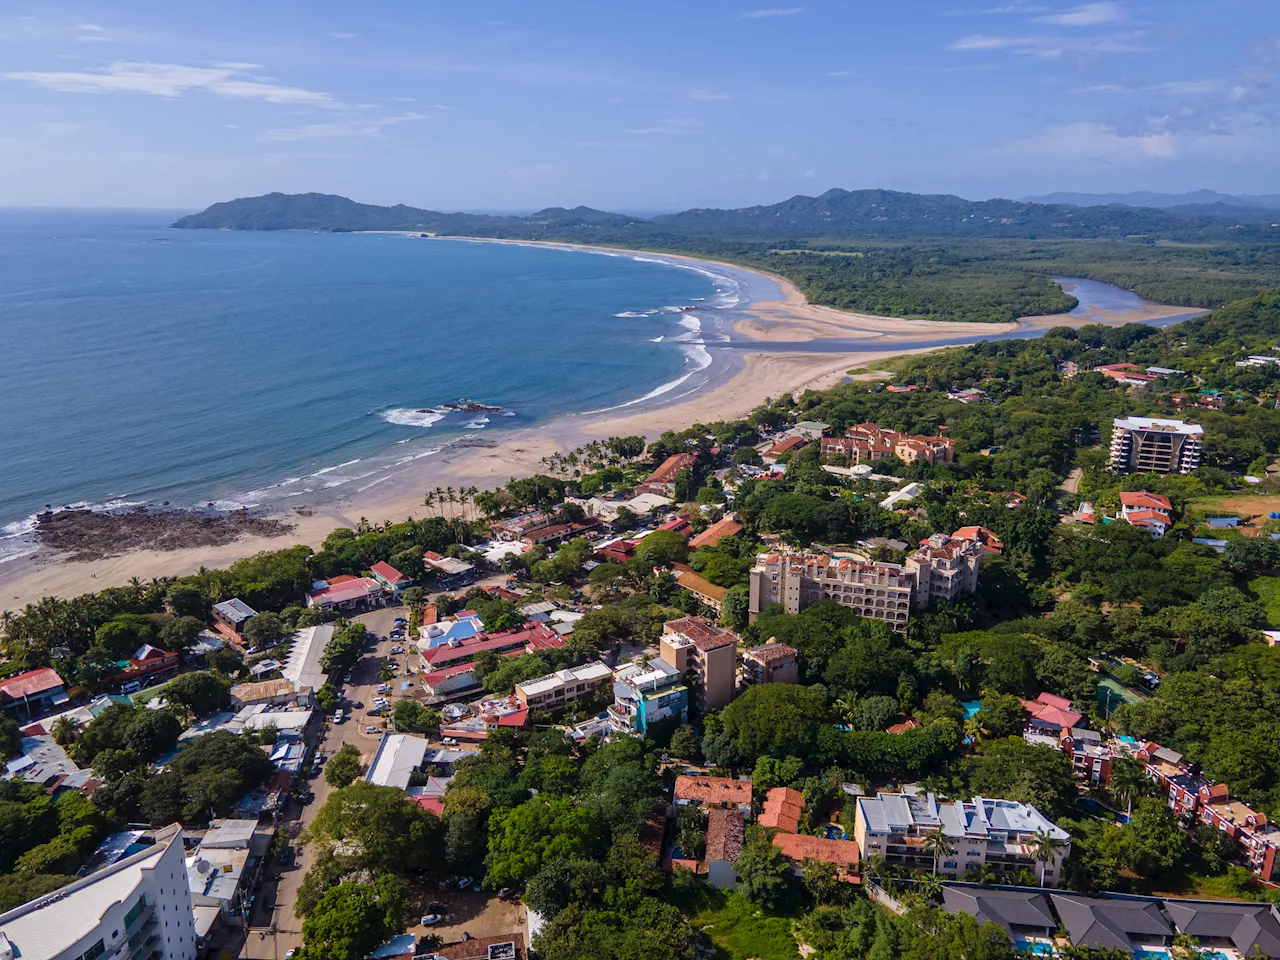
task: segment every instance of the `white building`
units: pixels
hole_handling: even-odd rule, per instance
[[[196,960],[197,934],[185,871],[181,826],[175,823],[157,832],[156,844],[76,882],[0,915],[0,960]]]
[[[558,709],[567,702],[586,696],[612,680],[613,672],[604,662],[595,661],[575,667],[560,670],[551,674],[518,684],[515,688],[516,696],[531,709]]]
[[[294,683],[296,692],[302,693],[306,687],[313,692],[328,682],[328,676],[319,665],[325,649],[335,632],[335,624],[329,623],[298,630],[281,671],[282,677]]]
[[[1200,464],[1203,430],[1202,426],[1173,419],[1131,417],[1114,419],[1110,450],[1110,466],[1113,471],[1124,473],[1192,473]]]
[[[936,861],[938,873],[959,880],[986,863],[1002,873],[1013,873],[1025,867],[1033,870],[1041,886],[1055,886],[1061,876],[1061,868],[1070,851],[1070,836],[1032,806],[1019,802],[978,797],[970,801],[939,802],[932,794],[916,795],[881,793],[874,797],[858,797],[854,836],[864,857],[878,856],[895,865],[932,870]],[[1038,846],[1042,837],[1052,842],[1052,857],[1042,858]],[[936,849],[930,839],[940,827],[946,846]]]
[[[401,734],[394,734],[383,737],[366,774],[365,780],[378,785],[395,787],[403,790],[409,786],[411,774],[422,766],[429,745],[425,738]]]

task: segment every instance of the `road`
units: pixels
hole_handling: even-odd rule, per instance
[[[1068,494],[1077,494],[1083,475],[1083,469],[1077,466],[1072,469],[1067,477],[1060,486],[1059,489]]]
[[[278,863],[269,863],[241,957],[253,960],[283,960],[287,951],[301,945],[301,922],[293,912],[299,886],[311,861],[310,852],[294,841],[298,856],[293,867],[282,869]],[[370,707],[378,684],[377,675],[381,664],[390,659],[391,642],[379,639],[377,645],[367,650],[352,672],[352,683],[343,688],[345,699],[365,705],[340,725],[333,724],[331,715],[311,734],[316,753],[330,756],[345,744],[355,745],[367,766],[377,748],[380,736],[364,734],[366,725],[391,726],[388,718],[367,718],[364,711]],[[304,808],[294,800],[289,804],[281,827],[292,839],[310,823],[333,790],[320,774],[308,780],[316,799]],[[404,616],[407,608],[392,606],[353,618],[379,638],[389,636],[395,617]],[[394,657],[401,667],[400,678],[411,675],[407,666],[417,665],[416,647],[406,646],[410,654]],[[400,679],[392,682],[394,696],[401,696]]]

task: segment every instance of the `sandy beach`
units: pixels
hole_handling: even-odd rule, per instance
[[[761,342],[762,351],[745,353],[740,369],[724,372],[693,395],[659,407],[638,411],[564,416],[538,427],[512,433],[490,443],[462,445],[421,461],[355,499],[346,497],[303,511],[287,511],[276,515],[294,525],[291,533],[270,537],[245,538],[223,545],[163,551],[137,550],[107,559],[70,563],[42,552],[0,567],[0,609],[16,609],[49,595],[67,597],[138,579],[185,575],[202,568],[222,567],[256,553],[302,543],[317,547],[336,526],[355,526],[362,518],[378,523],[428,515],[422,497],[439,486],[493,488],[513,478],[539,472],[541,458],[607,436],[639,434],[651,439],[665,431],[742,416],[768,398],[834,385],[856,368],[872,372],[891,357],[940,349],[928,341],[942,339],[975,342],[995,334],[1093,322],[1129,322],[1186,313],[1186,308],[1153,306],[1139,314],[1087,317],[1063,315],[1027,318],[1014,324],[953,323],[889,318],[855,313],[810,304],[793,284],[779,277],[746,270],[769,278],[782,290],[782,299],[752,303],[748,317],[734,325],[738,334]],[[875,347],[863,352],[769,352],[767,344],[831,339],[866,340]],[[722,266],[693,258],[662,254],[665,258]]]

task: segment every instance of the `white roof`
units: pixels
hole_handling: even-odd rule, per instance
[[[424,738],[402,734],[394,734],[383,738],[365,777],[366,781],[383,786],[390,786],[407,789],[411,773],[423,764],[428,745]]]
[[[51,960],[93,933],[109,909],[126,900],[142,885],[146,872],[155,868],[172,843],[177,842],[181,848],[181,828],[175,824],[157,832],[155,845],[72,884],[0,915],[0,932],[13,945],[15,954],[25,960]]]
[[[237,598],[233,598],[213,605],[213,609],[235,621],[246,620],[256,615],[256,611]]]
[[[1115,427],[1133,430],[1141,430],[1162,429],[1166,431],[1189,435],[1203,435],[1203,427],[1198,424],[1187,423],[1182,420],[1139,417],[1129,417],[1127,418],[1115,418],[1113,422]]]
[[[566,669],[523,683],[517,684],[517,688],[525,693],[526,697],[536,696],[571,683],[604,679],[612,676],[612,671],[604,662],[595,661],[576,667]]]
[[[292,681],[300,687],[305,686],[317,690],[327,682],[327,675],[319,665],[326,646],[333,636],[336,628],[332,623],[300,629],[297,633],[281,672],[284,678]]]
[[[221,847],[237,848],[242,847],[248,849],[259,821],[247,819],[224,819],[215,821],[199,844],[202,849],[211,849]]]

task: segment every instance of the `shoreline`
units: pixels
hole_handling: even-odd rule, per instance
[[[426,517],[423,495],[438,486],[475,486],[485,490],[541,470],[540,459],[611,435],[640,434],[651,440],[664,431],[743,416],[767,399],[835,385],[858,367],[865,372],[894,357],[961,346],[1025,331],[1032,335],[1053,326],[1127,322],[1195,314],[1185,308],[1151,305],[1134,315],[1097,311],[1091,316],[1052,315],[999,324],[912,320],[852,313],[809,303],[795,285],[781,277],[731,263],[681,255],[550,242],[488,238],[422,238],[549,247],[614,255],[651,256],[704,268],[730,269],[767,281],[783,295],[781,300],[751,300],[742,310],[749,316],[734,323],[733,330],[748,340],[743,351],[692,391],[647,404],[636,401],[604,411],[562,414],[543,424],[513,431],[487,444],[458,445],[392,474],[363,494],[343,495],[321,504],[264,511],[261,516],[290,523],[292,529],[278,536],[244,537],[225,544],[169,550],[139,549],[98,560],[72,562],[43,548],[0,566],[0,610],[17,610],[47,595],[68,597],[139,578],[183,576],[205,568],[221,567],[258,553],[305,543],[315,549],[336,526],[355,526],[363,518],[373,523]],[[787,350],[784,344],[820,344],[832,339],[831,350]],[[390,231],[417,238],[417,233]]]

